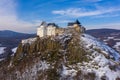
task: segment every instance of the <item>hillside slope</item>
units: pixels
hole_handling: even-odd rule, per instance
[[[86,33],[91,35],[103,41],[108,45],[116,50],[120,53],[120,30],[110,29],[94,29],[90,30],[87,30]]]
[[[79,34],[75,32],[71,33],[64,33],[63,35],[52,37],[43,38],[35,37],[37,38],[32,38],[25,40],[23,40],[19,45],[16,54],[10,60],[9,58],[10,63],[6,60],[0,63],[0,65],[3,64],[0,67],[0,73],[1,71],[0,78],[0,79],[7,80],[54,80],[101,80],[119,80],[120,78],[120,54],[118,53],[114,50],[106,45],[95,38],[87,34]]]

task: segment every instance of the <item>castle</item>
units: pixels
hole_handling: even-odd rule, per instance
[[[67,28],[61,28],[57,25],[54,23],[47,23],[43,21],[40,25],[39,29],[38,27],[37,30],[37,36],[41,37],[50,36],[54,36],[63,34],[66,30],[74,29],[76,31],[80,33],[84,33],[85,32],[85,28],[82,26],[78,20],[74,21],[76,22],[72,22],[68,23]]]

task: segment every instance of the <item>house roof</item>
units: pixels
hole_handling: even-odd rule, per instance
[[[59,26],[57,24],[53,23],[48,23],[47,26],[53,26],[58,28]]]
[[[70,22],[69,21],[68,26],[73,26],[75,24],[81,25],[79,24],[82,24],[78,21],[80,20],[76,20],[75,22]]]
[[[71,22],[70,23],[69,21],[68,26],[72,26],[76,23]]]
[[[44,25],[44,26],[48,24],[44,21],[42,21],[40,25],[40,26]]]
[[[77,21],[76,19],[75,23],[77,24],[81,24],[78,19]]]

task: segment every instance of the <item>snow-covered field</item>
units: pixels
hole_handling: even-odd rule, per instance
[[[114,36],[111,35],[111,37],[103,37],[106,39],[102,39],[105,43],[109,45],[113,48],[116,49],[120,54],[120,38],[116,36],[112,35]]]
[[[120,54],[120,42],[116,42],[116,44],[112,47],[115,48]]]
[[[0,47],[0,54],[3,54],[4,53],[4,49],[7,47]]]
[[[107,55],[113,56],[117,62],[117,59],[119,62],[120,58],[120,54],[118,53],[113,49],[108,46],[102,42],[101,42],[95,38],[89,35],[85,34],[83,35],[86,37],[82,37],[82,40],[87,44],[85,44],[87,48],[88,48],[92,46],[94,47],[92,48],[96,48],[99,49]]]

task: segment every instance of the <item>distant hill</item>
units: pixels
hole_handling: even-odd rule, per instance
[[[102,29],[95,29],[87,30],[86,33],[90,34],[96,37],[101,36],[107,36],[111,34],[112,33],[116,33],[120,32],[120,30],[112,29],[108,29],[104,28]]]
[[[0,46],[7,47],[12,47],[12,48],[17,46],[20,42],[22,39],[31,38],[29,37],[34,37],[37,35],[35,34],[28,34],[16,32],[8,30],[2,30],[4,31],[0,31],[0,43],[1,45]]]
[[[87,30],[86,33],[91,35],[97,38],[98,38],[103,41],[110,46],[115,49],[120,53],[120,30],[112,29],[90,29],[92,30]]]
[[[11,37],[19,37],[17,38],[22,37],[26,37],[34,35],[35,34],[26,34],[28,33],[24,34],[26,33],[21,33],[8,30],[2,30],[4,31],[0,31],[0,37],[8,37],[6,38]]]

